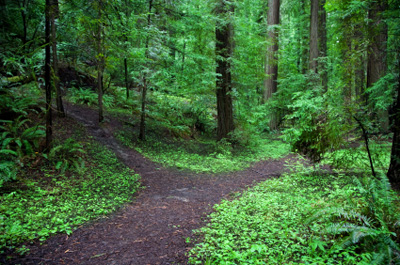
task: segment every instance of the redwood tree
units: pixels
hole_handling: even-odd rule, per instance
[[[367,88],[371,87],[382,77],[386,74],[386,67],[387,69],[386,60],[386,49],[388,36],[387,27],[383,17],[383,13],[387,7],[387,0],[377,0],[379,1],[372,2],[368,12],[369,23],[368,27],[369,33],[369,44],[368,55],[367,78]],[[381,110],[378,114],[381,126],[382,131],[386,132],[388,129],[389,123],[387,110]]]
[[[53,83],[56,93],[56,100],[57,112],[59,117],[65,117],[65,114],[62,99],[61,91],[59,83],[58,67],[57,44],[56,35],[57,37],[56,31],[57,33],[56,26],[56,20],[58,16],[59,11],[58,0],[51,0],[51,33],[52,53],[53,61],[52,65],[53,69]]]
[[[309,69],[315,73],[317,72],[317,59],[319,55],[318,48],[318,19],[319,1],[317,0],[311,0],[311,7],[310,28],[310,44],[309,65]]]
[[[45,5],[45,83],[46,105],[46,149],[49,150],[52,140],[52,113],[51,102],[52,98],[51,97],[51,84],[50,80],[51,72],[51,63],[50,40],[51,35],[50,20],[50,9],[51,7],[50,0],[46,0]]]
[[[99,122],[102,122],[104,120],[103,107],[103,84],[104,60],[103,40],[102,31],[103,33],[102,24],[102,16],[103,2],[104,1],[100,0],[98,2],[98,9],[97,34],[96,38],[97,44],[97,85],[98,95],[99,117]]]
[[[233,50],[233,26],[231,22],[231,14],[234,10],[233,5],[224,0],[220,0],[216,9],[217,19],[215,32],[216,36],[216,50],[215,48],[217,68],[216,69],[216,74],[217,78],[216,83],[217,109],[217,140],[220,140],[224,138],[229,138],[228,134],[234,130],[233,113],[233,107],[231,93],[232,89],[231,70],[231,62],[230,62]]]
[[[266,78],[264,82],[264,95],[263,99],[265,102],[270,99],[277,90],[277,86],[278,66],[277,62],[278,44],[278,31],[276,27],[279,23],[280,15],[279,17],[280,7],[280,0],[268,0],[268,12],[267,16],[268,30],[268,39],[270,43],[268,47],[266,58],[266,69],[265,67],[266,74]],[[278,124],[278,120],[277,113],[273,113],[270,118],[270,129],[276,129]]]
[[[392,129],[394,133],[393,138],[391,154],[391,159],[389,169],[387,175],[389,180],[391,184],[396,186],[396,188],[400,188],[400,62],[398,62],[398,69],[399,77],[398,75],[397,94],[397,98],[395,103],[394,116],[394,123]]]
[[[146,114],[146,98],[147,94],[148,80],[146,71],[144,71],[143,82],[142,94],[141,103],[141,118],[140,122],[139,139],[143,141],[146,139],[145,129],[146,125],[146,120],[145,122]],[[147,21],[147,26],[149,30],[151,23],[151,13],[153,6],[153,0],[149,0],[148,12]],[[145,50],[145,58],[148,59],[149,57],[149,45],[150,39],[149,35],[150,33],[148,32],[146,37]]]

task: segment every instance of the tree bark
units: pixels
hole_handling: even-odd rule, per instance
[[[268,0],[268,12],[267,17],[268,31],[268,35],[269,45],[267,50],[266,61],[266,66],[265,70],[266,74],[266,78],[264,81],[264,90],[263,101],[264,103],[271,99],[273,95],[277,90],[278,65],[277,61],[278,45],[278,31],[276,27],[279,23],[280,15],[279,17],[280,7],[280,0]],[[277,128],[278,122],[278,113],[272,113],[270,117],[270,127],[273,131]]]
[[[141,119],[140,124],[139,139],[143,141],[147,140],[146,139],[146,135],[145,131],[146,123],[145,119],[146,117],[145,110],[146,112],[146,99],[148,82],[147,81],[147,77],[146,70],[143,77],[143,84],[141,104]],[[153,5],[153,0],[149,0],[149,7],[148,11],[147,24],[148,28],[150,27],[151,23],[151,12]],[[145,51],[145,56],[147,60],[149,57],[149,44],[150,38],[148,33],[146,38]]]
[[[45,83],[46,105],[46,150],[49,151],[51,145],[52,139],[52,115],[51,100],[52,102],[51,93],[51,63],[50,40],[51,31],[50,26],[50,0],[46,0],[45,5],[45,63]]]
[[[394,132],[391,154],[391,159],[389,169],[387,175],[389,180],[391,184],[397,188],[400,188],[400,62],[398,66],[398,70],[399,76],[398,75],[397,94],[397,98],[395,107],[394,122],[393,130]]]
[[[370,44],[368,52],[367,80],[367,88],[372,87],[380,78],[384,76],[387,68],[386,61],[386,49],[388,34],[387,30],[387,26],[383,19],[382,12],[386,11],[387,4],[387,0],[379,0],[379,1],[371,3],[371,7],[368,14],[369,21],[371,21],[369,25]],[[389,127],[388,110],[381,110],[378,114],[382,131],[387,132]]]
[[[56,99],[57,113],[59,117],[65,117],[65,114],[62,99],[61,91],[59,83],[58,64],[57,48],[56,31],[56,19],[58,16],[58,0],[52,0],[51,7],[51,41],[52,45],[53,65],[52,63],[53,71],[53,75],[52,73],[53,81],[53,85],[56,92]]]
[[[98,12],[97,45],[97,75],[98,73],[97,80],[98,99],[99,113],[99,122],[103,122],[104,118],[103,109],[103,83],[104,61],[104,54],[102,44],[102,21],[101,23],[102,15],[103,1],[99,0],[98,5]]]
[[[230,61],[233,50],[233,27],[230,21],[231,17],[230,12],[234,11],[233,6],[228,4],[223,0],[221,0],[218,4],[216,11],[217,16],[219,16],[217,20],[215,33],[216,35],[216,64],[217,62],[216,73],[217,77],[216,84],[217,108],[217,139],[218,141],[224,138],[229,138],[229,133],[234,130],[233,113],[233,107],[231,93],[232,89],[231,72],[231,65]]]
[[[307,71],[309,67],[309,38],[308,40],[309,35],[305,32],[307,31],[304,19],[299,25],[300,34],[301,34],[300,44],[300,48],[299,52],[300,56],[299,70],[302,74],[306,74]],[[306,11],[305,0],[301,0],[300,2],[301,10],[302,11],[300,11],[302,15],[306,13]]]
[[[318,49],[318,19],[319,1],[317,0],[311,0],[311,8],[310,29],[310,45],[309,64],[309,68],[312,72],[317,73],[317,59],[319,54]]]
[[[326,11],[324,5],[325,7],[326,0],[320,0],[319,2],[318,23],[318,47],[319,57],[326,57],[327,55],[327,40],[326,19]],[[326,60],[321,60],[319,64],[319,70],[318,70],[321,75],[321,83],[324,91],[326,92],[328,87],[328,80],[327,67]]]
[[[129,86],[128,75],[128,70],[127,59],[125,56],[124,61],[124,72],[125,78],[126,94],[126,98],[128,99],[130,95],[129,92],[129,88],[130,90]]]

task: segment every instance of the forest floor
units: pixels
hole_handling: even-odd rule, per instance
[[[11,264],[121,264],[187,264],[188,258],[186,253],[193,246],[193,242],[188,242],[187,238],[193,236],[193,230],[202,227],[205,223],[205,217],[212,211],[213,205],[220,202],[222,198],[231,199],[239,192],[259,182],[272,177],[280,176],[286,169],[286,164],[291,164],[290,160],[297,160],[294,154],[278,160],[262,161],[243,171],[223,174],[199,174],[163,167],[145,158],[138,152],[119,143],[112,135],[124,126],[119,119],[107,115],[104,123],[98,124],[98,111],[86,107],[67,104],[66,109],[68,117],[66,122],[73,122],[77,121],[85,126],[87,133],[114,152],[122,162],[141,176],[142,185],[145,189],[140,190],[134,200],[112,215],[93,222],[77,229],[69,236],[62,234],[51,237],[41,245],[38,243],[29,247],[31,251],[28,255],[11,260]]]

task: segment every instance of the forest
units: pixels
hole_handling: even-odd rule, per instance
[[[400,0],[21,0],[0,0],[0,264],[400,264]]]

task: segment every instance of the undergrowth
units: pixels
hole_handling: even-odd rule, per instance
[[[289,146],[280,140],[264,139],[259,138],[257,144],[251,147],[235,146],[226,141],[217,142],[209,139],[186,140],[182,139],[173,139],[160,141],[155,138],[148,138],[146,142],[135,142],[131,140],[135,138],[129,130],[124,130],[117,133],[116,138],[129,147],[134,148],[148,158],[165,166],[202,173],[218,173],[241,170],[249,166],[253,163],[265,159],[277,159],[289,154]]]
[[[336,150],[325,154],[322,162],[333,166],[337,169],[342,170],[349,170],[361,172],[365,172],[366,169],[370,168],[370,164],[366,148],[364,144],[360,145],[362,146],[352,148]],[[391,143],[387,142],[377,141],[370,140],[369,147],[371,151],[371,157],[373,161],[375,169],[379,171],[386,172],[389,166],[390,161],[391,147]]]
[[[28,246],[20,244],[29,243],[38,240],[43,241],[50,236],[56,233],[64,233],[71,234],[74,229],[88,221],[105,215],[113,211],[124,203],[130,200],[139,187],[139,176],[119,162],[116,156],[109,150],[91,141],[85,146],[88,151],[87,166],[76,171],[62,173],[51,168],[42,168],[43,176],[37,179],[33,178],[28,171],[17,179],[22,184],[18,186],[0,189],[0,251],[17,248],[17,252],[24,253],[28,251]]]
[[[398,264],[398,247],[399,203],[398,197],[385,185],[374,184],[370,181],[364,182],[345,175],[335,176],[310,172],[303,172],[287,175],[278,179],[268,180],[243,193],[240,198],[232,201],[224,201],[215,207],[215,212],[210,215],[208,224],[196,232],[199,241],[189,253],[191,264],[295,264],[299,263],[314,264],[380,264],[379,259],[387,264]],[[381,200],[373,204],[371,200],[371,190],[377,191],[375,195],[384,196],[375,199]],[[381,201],[385,201],[386,216],[381,213]],[[368,228],[362,221],[368,219]]]

